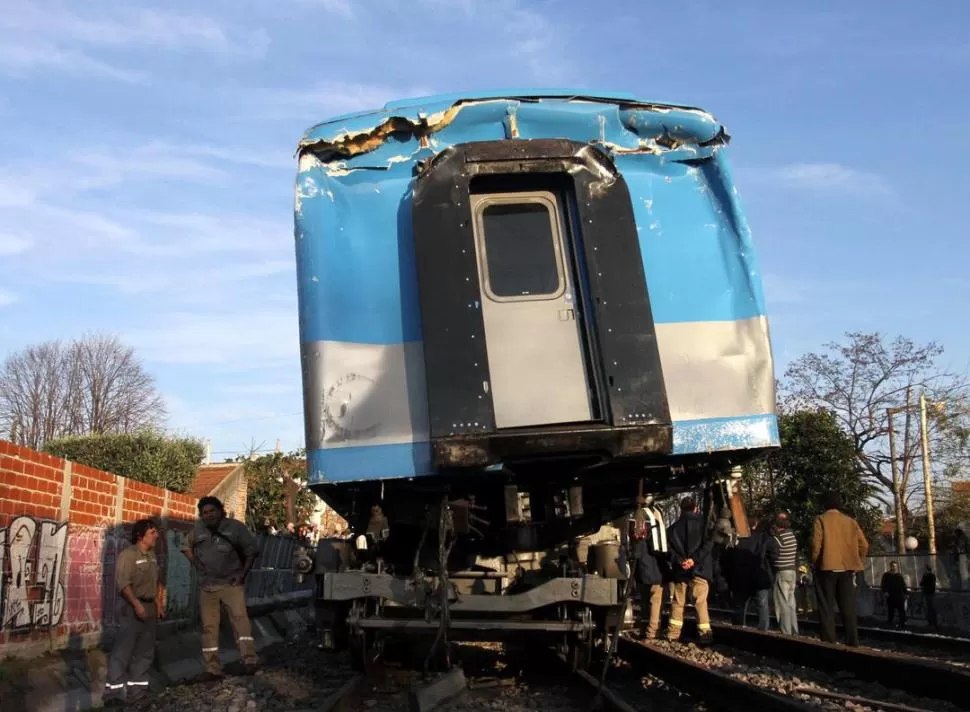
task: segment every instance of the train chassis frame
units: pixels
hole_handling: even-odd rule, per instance
[[[453,583],[448,583],[447,605],[442,606],[440,591],[431,591],[433,578],[416,579],[363,571],[325,572],[320,576],[317,606],[331,612],[328,617],[340,631],[324,629],[325,646],[338,647],[345,640],[355,666],[361,668],[386,636],[401,633],[408,635],[440,635],[443,630],[470,637],[511,634],[558,639],[574,667],[583,667],[590,658],[600,624],[607,619],[622,620],[616,613],[621,605],[621,580],[590,575],[551,578],[523,592],[503,595],[459,593]],[[508,579],[512,576],[476,571],[448,573],[448,579]]]

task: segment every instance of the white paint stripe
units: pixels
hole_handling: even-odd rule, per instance
[[[307,388],[318,400],[307,403],[311,427],[308,448],[331,448],[399,444],[428,440],[428,418],[422,342],[382,345],[324,341],[304,345],[303,350],[309,366]],[[740,321],[661,324],[656,326],[658,345],[672,419],[676,421],[750,416],[773,413],[775,404],[775,386],[767,318],[757,317]]]
[[[775,405],[775,385],[767,321],[763,316],[740,321],[667,324],[657,326],[658,345],[671,414],[673,421],[752,416],[773,413]]]

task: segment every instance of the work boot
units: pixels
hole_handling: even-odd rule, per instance
[[[708,630],[704,631],[700,631],[698,635],[698,640],[697,642],[698,646],[708,646],[713,644],[713,636],[712,631]]]

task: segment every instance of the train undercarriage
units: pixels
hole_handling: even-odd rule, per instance
[[[610,467],[586,469],[569,478],[551,477],[548,466],[510,472],[405,481],[368,482],[320,493],[347,517],[354,535],[349,539],[322,539],[313,562],[305,557],[297,568],[314,576],[316,613],[324,647],[350,650],[355,666],[362,666],[394,640],[405,640],[423,650],[425,669],[450,666],[450,640],[507,639],[559,645],[573,667],[585,667],[598,646],[608,647],[612,636],[622,625],[634,587],[629,585],[625,551],[627,523],[638,506],[687,492],[695,492],[713,537],[728,523],[744,535],[747,525],[737,487],[741,468],[723,461],[716,470],[706,461],[656,469],[638,477]]]

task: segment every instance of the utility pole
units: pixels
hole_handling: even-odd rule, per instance
[[[887,408],[891,467],[894,497],[894,509],[896,532],[897,553],[901,554],[905,553],[905,529],[902,506],[901,480],[897,464],[893,415],[902,408]]]
[[[929,534],[929,555],[936,555],[936,543],[931,481],[927,418],[927,404],[924,391],[920,396],[920,407],[922,454],[925,500],[927,515],[927,523]]]

